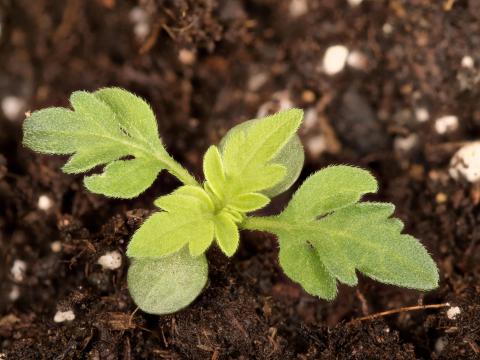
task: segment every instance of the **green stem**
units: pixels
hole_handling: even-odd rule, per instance
[[[162,156],[160,160],[166,167],[167,171],[179,179],[182,183],[186,185],[201,186],[197,180],[183,167],[171,157],[167,153],[167,156]]]
[[[242,229],[264,231],[271,232],[275,232],[275,230],[288,230],[289,226],[285,223],[281,221],[275,216],[269,216],[267,217],[247,217],[241,225]]]

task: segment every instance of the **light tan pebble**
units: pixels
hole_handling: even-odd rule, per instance
[[[108,252],[102,256],[98,259],[97,263],[101,265],[104,269],[113,270],[120,268],[122,264],[122,256],[119,251],[114,251]]]
[[[349,52],[348,48],[343,45],[336,45],[328,47],[323,58],[323,71],[328,75],[334,75],[342,72],[345,67],[347,59]]]
[[[54,316],[54,322],[59,323],[61,323],[67,321],[72,321],[75,319],[75,315],[73,311],[72,310],[68,310],[66,311],[57,311],[55,315]]]

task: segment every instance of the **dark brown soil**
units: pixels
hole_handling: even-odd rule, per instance
[[[164,174],[148,192],[134,201],[113,201],[84,191],[80,178],[61,174],[62,158],[36,155],[21,146],[22,113],[11,115],[0,113],[0,358],[21,359],[480,359],[480,243],[480,187],[455,181],[448,176],[448,161],[460,144],[480,136],[480,51],[480,7],[477,0],[366,1],[354,8],[339,0],[306,1],[310,9],[295,19],[290,0],[172,0],[168,1],[74,0],[0,0],[0,100],[12,95],[24,101],[24,111],[52,105],[66,105],[70,91],[117,85],[144,96],[154,107],[164,141],[175,157],[199,176],[201,157],[208,144],[217,142],[231,125],[288,103],[308,110],[310,118],[301,131],[308,157],[303,176],[330,163],[352,163],[373,170],[381,181],[381,193],[374,198],[393,202],[409,233],[421,238],[439,265],[441,280],[439,289],[426,293],[383,285],[362,277],[358,288],[340,287],[338,299],[330,303],[308,296],[280,272],[275,239],[263,234],[245,233],[238,253],[229,261],[215,249],[209,250],[210,280],[205,292],[188,308],[172,316],[150,316],[136,310],[126,287],[127,257],[119,270],[105,271],[95,262],[108,250],[124,251],[129,238],[152,208],[151,199],[176,187],[176,181]],[[367,60],[362,70],[347,67],[337,76],[327,76],[318,69],[327,46],[340,43],[363,53]],[[462,311],[454,320],[446,317],[446,308],[407,312],[374,320],[350,322],[361,316],[403,306],[448,302]],[[451,113],[459,117],[459,128],[441,136],[434,130],[434,118]],[[414,134],[419,140],[411,150],[401,152],[394,140]],[[25,278],[15,280],[10,270],[17,259],[26,262]],[[54,323],[56,311],[72,309],[76,317],[72,322]],[[46,195],[54,202],[48,211],[37,208],[40,195]],[[415,108],[427,107],[431,120],[417,122]],[[464,55],[471,55],[476,65],[472,69],[460,66]],[[320,155],[313,145],[320,134],[326,147]],[[284,205],[290,193],[274,202],[277,209]]]

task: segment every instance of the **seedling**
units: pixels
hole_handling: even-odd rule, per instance
[[[132,259],[128,275],[129,290],[136,303],[146,312],[156,314],[172,313],[190,304],[200,293],[206,284],[208,272],[205,252],[214,242],[228,258],[237,251],[240,239],[239,231],[243,229],[271,232],[277,236],[279,243],[279,262],[285,274],[311,294],[327,300],[336,298],[338,281],[352,286],[357,284],[357,270],[381,282],[415,289],[428,290],[437,287],[438,275],[436,264],[416,238],[402,233],[403,223],[392,216],[395,207],[389,203],[359,201],[363,195],[377,192],[377,181],[368,171],[350,166],[330,166],[313,174],[300,186],[283,212],[275,216],[254,216],[249,214],[267,206],[272,198],[288,189],[298,178],[304,159],[303,147],[296,133],[302,121],[303,112],[298,109],[290,109],[262,119],[248,121],[231,129],[218,146],[211,145],[203,159],[204,182],[199,182],[167,153],[159,137],[156,119],[149,105],[137,96],[118,88],[105,88],[92,93],[81,91],[72,93],[70,100],[73,110],[56,107],[33,112],[24,122],[24,145],[40,153],[72,155],[62,170],[71,174],[86,172],[103,165],[103,173],[85,176],[84,183],[89,191],[111,197],[129,199],[137,196],[149,188],[163,169],[179,179],[184,185],[153,202],[161,210],[152,214],[134,234],[126,253]]]

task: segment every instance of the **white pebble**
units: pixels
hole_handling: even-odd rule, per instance
[[[6,360],[7,358],[5,353],[0,353],[0,360]]]
[[[62,249],[62,245],[61,241],[55,241],[50,244],[51,251],[55,253],[59,253]]]
[[[196,56],[194,51],[187,49],[180,49],[178,55],[179,61],[185,65],[192,65],[196,60]]]
[[[448,340],[444,337],[439,337],[436,341],[434,347],[436,353],[441,353],[444,349],[448,343]]]
[[[447,115],[436,119],[435,124],[435,129],[438,134],[446,134],[444,133],[455,131],[458,127],[458,117],[454,115]]]
[[[72,310],[69,310],[65,311],[57,311],[57,312],[54,316],[54,322],[59,323],[66,321],[72,321],[75,319],[75,315],[73,311]]]
[[[452,307],[450,307],[447,311],[447,317],[450,319],[455,319],[461,312],[461,311],[460,307],[456,306]]]
[[[314,128],[318,123],[318,115],[317,111],[315,107],[309,107],[311,108],[306,109],[303,122],[303,127],[306,131],[307,130]]]
[[[22,260],[15,260],[11,269],[11,273],[13,278],[16,282],[20,282],[24,280],[25,274],[27,268],[27,264]]]
[[[348,0],[349,5],[353,7],[358,6],[364,1],[362,0]]]
[[[249,78],[248,83],[248,89],[253,92],[255,92],[261,88],[268,80],[268,74],[263,72],[261,72],[253,75]]]
[[[356,50],[354,50],[348,55],[347,60],[347,64],[351,67],[358,70],[364,70],[367,68],[368,60],[366,56],[361,52]]]
[[[415,116],[417,121],[422,123],[428,121],[430,117],[430,115],[428,109],[424,107],[420,107],[415,109]]]
[[[307,148],[309,152],[310,155],[314,158],[316,158],[324,152],[327,148],[326,140],[325,139],[323,135],[318,135],[308,139],[307,144]]]
[[[385,23],[382,28],[383,33],[387,35],[390,35],[393,31],[394,30],[393,26],[389,23]]]
[[[114,270],[120,268],[122,264],[122,255],[117,251],[111,251],[100,257],[97,262],[99,264],[105,269]]]
[[[418,135],[416,134],[410,134],[409,136],[405,137],[396,137],[394,140],[394,149],[399,152],[403,153],[407,153],[408,152],[417,145],[418,141]]]
[[[291,16],[295,18],[304,15],[308,12],[308,5],[307,0],[291,0],[289,7],[289,11]]]
[[[17,300],[20,296],[20,289],[17,285],[13,285],[10,291],[8,296],[10,300],[12,302]]]
[[[40,210],[47,211],[52,207],[52,200],[46,195],[41,195],[38,200],[38,207]]]
[[[18,97],[14,96],[7,96],[2,99],[1,106],[3,112],[7,119],[14,121],[20,118],[23,113],[26,104],[24,100]]]
[[[474,61],[472,57],[470,56],[464,56],[461,61],[461,66],[465,68],[469,68],[470,69],[474,67]]]
[[[457,151],[452,158],[450,164],[449,172],[452,178],[457,179],[457,180],[461,177],[472,183],[480,180],[480,142],[473,142],[464,146]]]
[[[325,53],[323,60],[323,69],[326,74],[330,75],[334,75],[342,71],[346,64],[347,59],[349,52],[348,48],[342,45],[335,45],[328,48]]]
[[[135,24],[133,30],[135,35],[139,40],[143,40],[147,37],[150,32],[149,16],[145,10],[140,7],[135,7],[130,11],[129,16],[130,20]]]

